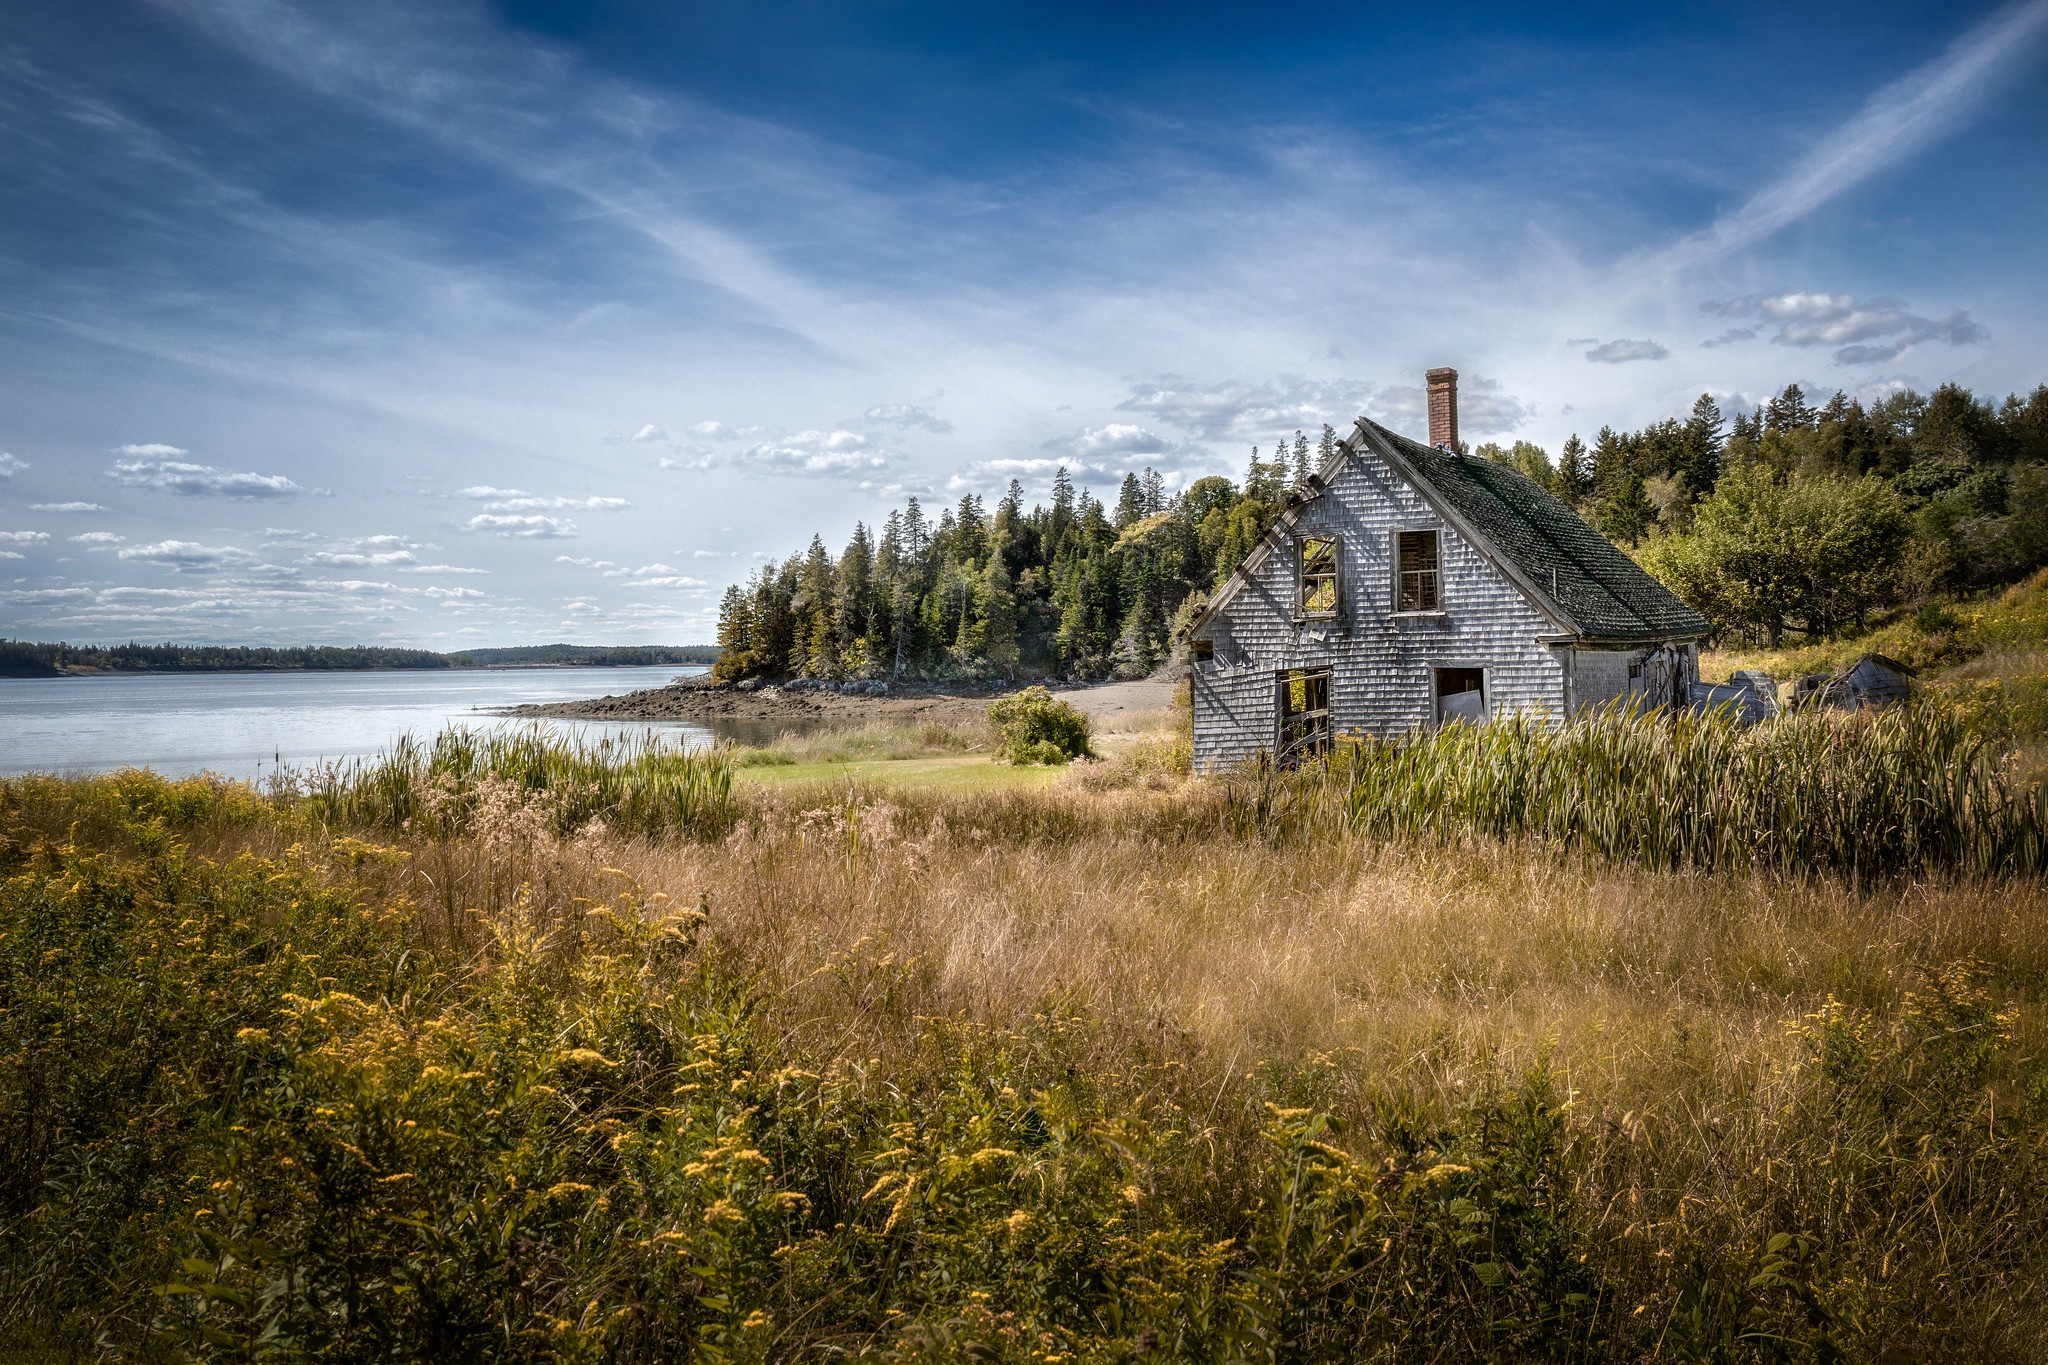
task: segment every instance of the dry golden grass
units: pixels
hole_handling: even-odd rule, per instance
[[[1558,1207],[1577,1263],[1597,1284],[1598,1337],[1561,1358],[1765,1360],[1780,1331],[1855,1345],[1843,1359],[1900,1360],[1931,1341],[1973,1359],[2022,1360],[2043,1334],[2042,1141],[2048,886],[2038,877],[1980,881],[1945,874],[1865,883],[1779,873],[1649,872],[1507,841],[1421,845],[1315,834],[1313,821],[1247,834],[1222,783],[1140,781],[1154,769],[1132,762],[1128,783],[1077,774],[1047,789],[965,793],[840,783],[737,789],[732,831],[717,839],[627,840],[595,824],[565,838],[550,802],[484,783],[460,834],[397,831],[391,849],[335,840],[363,903],[407,907],[404,934],[439,962],[483,962],[496,933],[536,945],[519,984],[576,1030],[615,1007],[591,987],[626,873],[651,907],[704,905],[696,962],[708,979],[742,983],[766,1055],[800,1059],[804,1074],[889,1095],[918,1126],[944,1111],[977,1047],[1034,1049],[1054,1020],[1066,1076],[1117,1121],[1140,1114],[1186,1138],[1145,1192],[1220,1248],[1254,1236],[1274,1191],[1273,1125],[1312,1110],[1340,1119],[1360,1200],[1474,1172],[1462,1159],[1425,1155],[1419,1173],[1379,1178],[1462,1123],[1493,1124],[1534,1076],[1565,1105],[1559,1139],[1526,1189]],[[253,794],[180,825],[195,851],[226,860],[332,838],[280,804],[266,820]],[[17,845],[95,833],[115,847],[162,834],[93,813],[88,792],[25,780],[8,789]],[[1053,1113],[1066,1103],[1054,1072],[1020,1098]],[[1503,1146],[1484,1159],[1506,1173],[1518,1158]],[[1015,1149],[978,1136],[963,1152]],[[1332,1287],[1362,1272],[1332,1261]]]
[[[1199,798],[1135,791],[1092,796],[1071,790],[1011,799],[1095,806],[1089,833],[1015,842],[990,838],[944,798],[769,805],[721,845],[622,849],[613,856],[652,888],[711,898],[711,942],[760,978],[776,1014],[794,1028],[830,1012],[840,978],[819,970],[848,956],[897,964],[889,1018],[847,1038],[852,1051],[884,1049],[918,1016],[955,1015],[1012,1025],[1060,999],[1104,1020],[1111,1039],[1171,1030],[1232,1068],[1348,1049],[1360,1069],[1440,1092],[1547,1054],[1582,1094],[1629,1108],[1702,1097],[1696,1063],[1707,1062],[1717,1085],[1738,1087],[1794,1050],[1785,1025],[1835,997],[1864,1008],[1890,1004],[1924,966],[1977,958],[2014,982],[2048,971],[2048,894],[2038,882],[1986,886],[1945,879],[1868,888],[1758,876],[1671,875],[1575,864],[1540,851],[1493,844],[1427,850],[1349,841],[1304,847],[1233,840],[1159,841],[1145,827]]]

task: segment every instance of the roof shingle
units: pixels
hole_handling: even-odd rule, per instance
[[[1709,623],[1542,486],[1515,470],[1495,462],[1434,449],[1361,418],[1360,430],[1386,446],[1531,583],[1537,585],[1584,635],[1606,638],[1663,639],[1705,636]]]

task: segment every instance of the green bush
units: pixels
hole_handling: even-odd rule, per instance
[[[1061,765],[1075,758],[1092,756],[1088,717],[1067,702],[1054,698],[1043,686],[1032,686],[1013,696],[993,702],[988,709],[989,722],[998,734],[1001,757],[1014,764]]]

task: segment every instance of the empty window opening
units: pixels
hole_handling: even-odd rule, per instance
[[[1398,532],[1397,537],[1398,611],[1434,611],[1440,609],[1439,533],[1434,530]]]
[[[1458,722],[1470,725],[1483,725],[1488,717],[1484,689],[1484,670],[1477,668],[1443,668],[1435,670],[1438,723],[1443,724]]]
[[[1189,642],[1189,654],[1191,659],[1196,662],[1207,662],[1214,659],[1214,641],[1207,639],[1194,639]]]
[[[1330,670],[1286,670],[1279,675],[1280,739],[1279,756],[1282,763],[1292,763],[1327,752],[1330,746]]]
[[[1338,602],[1338,541],[1333,537],[1307,537],[1301,541],[1300,560],[1299,608],[1303,615],[1327,615],[1336,613]]]

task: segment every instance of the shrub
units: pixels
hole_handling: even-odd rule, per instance
[[[1074,758],[1092,757],[1088,717],[1067,702],[1055,698],[1042,686],[1031,686],[1016,695],[993,702],[988,709],[989,724],[998,734],[1001,757],[1014,764],[1063,764]]]

